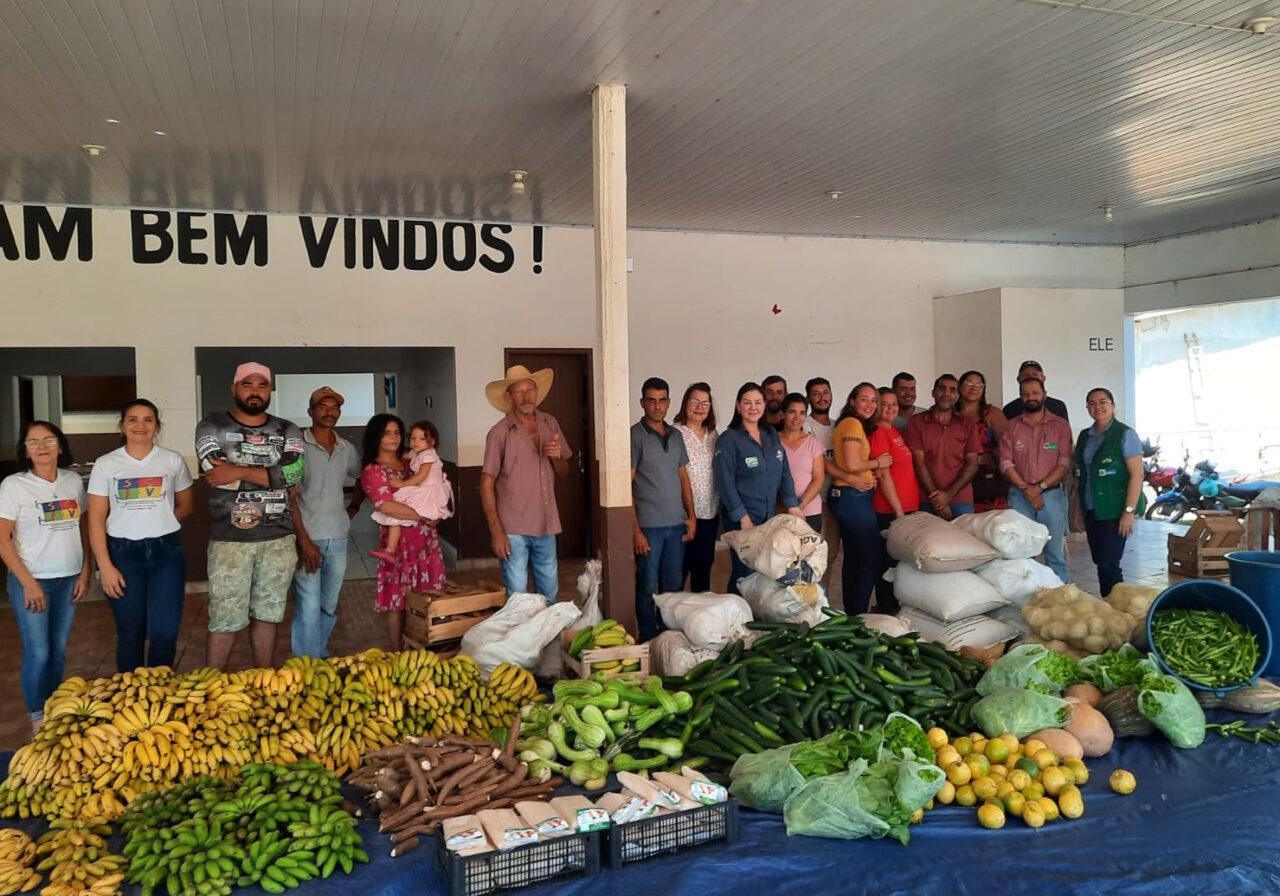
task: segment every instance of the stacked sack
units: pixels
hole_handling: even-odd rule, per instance
[[[803,519],[790,514],[780,514],[753,528],[724,534],[723,539],[754,572],[738,580],[739,595],[679,592],[654,597],[667,630],[650,642],[650,654],[655,673],[678,676],[705,659],[715,657],[729,642],[741,638],[749,641],[754,634],[744,627],[751,620],[819,623],[824,617],[820,608],[827,606],[826,594],[818,582],[827,566],[827,545]]]
[[[962,647],[989,648],[1024,634],[1015,596],[1025,602],[1031,595],[1028,579],[1039,581],[1042,574],[1020,564],[1039,565],[1028,559],[1040,553],[1049,537],[1047,528],[1013,511],[995,511],[964,516],[951,523],[922,512],[895,521],[887,531],[888,551],[900,564],[885,577],[892,577],[895,594],[903,608],[898,618],[927,640],[936,641],[955,651]],[[992,563],[1018,563],[1016,567],[1003,566],[991,567]]]

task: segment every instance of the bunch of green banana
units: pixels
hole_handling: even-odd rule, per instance
[[[127,880],[141,884],[143,895],[147,896],[164,884],[171,896],[227,896],[238,880],[240,864],[246,854],[244,848],[230,835],[225,833],[219,820],[208,822],[201,816],[183,822],[173,828],[153,829],[133,835],[125,846],[125,854],[130,860]]]
[[[601,648],[617,647],[635,644],[635,640],[616,620],[606,619],[596,625],[580,630],[570,643],[568,654],[575,659],[579,659],[584,651]],[[639,669],[639,659],[592,661],[592,672],[625,672]]]
[[[360,836],[356,830],[356,820],[340,807],[331,808],[327,811],[313,804],[307,821],[289,824],[289,832],[293,839],[293,848],[313,852],[321,875],[326,878],[339,866],[349,874],[355,861],[368,862],[367,854],[360,847]]]

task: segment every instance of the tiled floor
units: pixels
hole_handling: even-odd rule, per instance
[[[369,538],[376,539],[376,532],[359,525],[348,569],[364,571],[350,577],[343,590],[337,625],[329,644],[333,654],[339,655],[386,643],[382,620],[373,611],[373,564],[363,564]],[[79,607],[68,647],[67,675],[95,677],[114,673],[115,628],[105,599],[88,600]],[[0,614],[0,748],[11,749],[29,740],[30,733],[19,685],[20,643],[6,603]],[[1159,586],[1167,584],[1165,544],[1167,532],[1186,530],[1157,523],[1141,522],[1124,556],[1126,580]],[[176,668],[186,671],[204,665],[208,598],[203,594],[188,595],[180,638]],[[1083,536],[1073,536],[1068,543],[1068,560],[1073,579],[1085,590],[1096,593],[1097,579]],[[561,598],[576,593],[576,580],[583,567],[582,560],[561,563]],[[239,637],[231,662],[234,669],[250,665],[250,653],[246,635]],[[728,552],[719,551],[712,583],[720,588],[728,577]],[[286,621],[277,631],[277,662],[289,655],[289,629]],[[495,580],[496,570],[453,574],[456,581]],[[838,596],[841,575],[835,570],[830,590]]]

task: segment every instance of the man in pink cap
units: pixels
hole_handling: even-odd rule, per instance
[[[289,421],[267,414],[272,391],[270,370],[260,363],[248,362],[237,366],[233,380],[234,411],[210,413],[196,428],[196,454],[206,482],[210,487],[211,536],[208,551],[209,611],[208,666],[225,669],[238,631],[249,627],[255,667],[272,667],[277,624],[283,620],[288,587],[298,559],[290,494],[303,480],[305,449],[301,431]]]

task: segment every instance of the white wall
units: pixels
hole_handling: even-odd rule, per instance
[[[1131,314],[1280,296],[1280,219],[1130,246],[1125,249],[1125,311]]]
[[[1045,368],[1047,392],[1067,403],[1074,431],[1088,422],[1084,405],[1088,389],[1101,386],[1111,389],[1117,401],[1117,417],[1131,424],[1125,382],[1124,325],[1123,291],[1118,289],[1043,289],[1009,288],[1001,290],[1003,381],[1008,398],[1015,396],[1017,370],[1024,360],[1037,360]]]
[[[958,377],[968,369],[980,370],[987,380],[987,400],[995,405],[1003,404],[1001,371],[1003,366],[1001,336],[1001,289],[991,289],[962,295],[937,298],[933,304],[933,315],[936,367],[939,373],[948,372]],[[932,378],[918,380],[918,403],[928,407]]]
[[[575,228],[547,228],[541,274],[529,267],[531,228],[518,226],[510,237],[518,262],[509,273],[344,269],[339,248],[325,268],[310,268],[294,216],[270,217],[270,262],[265,268],[166,263],[142,266],[131,262],[128,211],[96,209],[93,261],[2,261],[6,314],[0,345],[135,346],[138,388],[166,412],[165,443],[189,454],[196,410],[194,346],[252,345],[345,346],[455,346],[458,463],[479,464],[486,431],[498,417],[483,398],[484,384],[502,374],[503,348],[594,347],[597,343],[591,230]],[[1116,288],[1121,285],[1123,252],[1117,248],[834,239],[633,231],[628,236],[636,270],[630,275],[631,379],[634,394],[645,375],[663,375],[678,393],[693,378],[710,380],[728,421],[729,401],[740,382],[779,371],[796,387],[815,374],[826,375],[839,393],[863,378],[883,382],[903,367],[927,382],[934,374],[933,298],[997,286]]]

